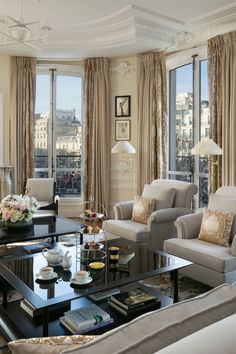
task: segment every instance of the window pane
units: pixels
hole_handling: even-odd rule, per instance
[[[201,60],[200,63],[200,122],[199,126],[200,132],[200,139],[204,138],[209,136],[209,115],[210,117],[209,108],[208,82],[208,73],[207,60]],[[199,206],[204,207],[208,205],[208,178],[204,177],[201,177],[199,183]],[[208,157],[199,156],[199,172],[208,174]]]
[[[34,148],[35,177],[48,177],[49,170],[48,169],[48,122],[49,114],[50,98],[49,94],[50,88],[50,78],[49,74],[38,74],[36,78],[36,96],[35,119],[35,150]]]
[[[75,76],[57,75],[57,82],[56,93],[57,93],[56,102],[56,173],[58,193],[63,196],[69,196],[73,195],[76,196],[81,195],[81,137],[82,133],[81,120],[81,100],[82,78]]]
[[[193,116],[192,107],[193,103],[192,96],[193,79],[192,74],[192,64],[189,64],[175,69],[170,72],[170,138],[170,171],[178,171],[187,172],[192,171],[192,162],[191,149],[193,145]]]

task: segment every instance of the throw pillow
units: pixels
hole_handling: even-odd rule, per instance
[[[145,184],[144,187],[143,194],[142,192],[142,197],[147,198],[155,198],[156,201],[155,206],[155,210],[165,209],[168,208],[172,208],[173,206],[176,193],[176,189],[174,188],[166,187],[162,186]]]
[[[134,200],[132,215],[132,221],[135,221],[141,223],[146,224],[149,217],[154,210],[155,204],[155,199],[140,197],[142,196],[136,196]]]
[[[231,230],[233,218],[233,212],[228,212],[208,209],[204,209],[203,214],[202,222],[198,239],[202,240],[223,246],[228,247],[229,243],[230,232]]]

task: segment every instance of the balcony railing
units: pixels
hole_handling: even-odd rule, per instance
[[[56,155],[56,181],[57,183],[56,192],[59,196],[66,197],[81,197],[81,155]],[[35,155],[35,170],[34,168],[36,178],[45,178],[49,176],[48,157],[47,155]]]

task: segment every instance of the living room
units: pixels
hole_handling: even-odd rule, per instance
[[[152,237],[143,226],[131,229],[128,215],[127,239],[134,237],[136,242],[142,246],[169,253],[197,264],[196,254],[189,259],[183,249],[173,242],[163,246],[167,233],[174,238],[182,227],[187,235],[199,233],[199,221],[187,218],[175,223],[176,218],[186,214],[200,212],[206,207],[224,211],[234,211],[234,206],[220,197],[233,197],[236,180],[234,169],[234,80],[229,79],[234,77],[235,27],[236,6],[231,0],[218,0],[213,3],[178,1],[131,1],[87,1],[85,5],[73,0],[68,1],[62,0],[1,0],[0,5],[1,23],[0,34],[0,199],[11,193],[21,194],[26,192],[26,183],[29,178],[53,177],[57,182],[56,191],[58,198],[58,215],[81,222],[80,215],[88,208],[85,203],[95,201],[98,205],[91,211],[104,212],[111,223],[103,224],[109,236],[123,237],[125,223],[119,231],[115,219],[119,212],[129,214],[128,203],[123,210],[119,203],[130,201],[143,193],[154,199],[153,190],[144,192],[144,186],[158,180],[184,181],[193,187],[185,203],[172,203],[172,207],[181,208],[171,219],[162,220],[162,215],[155,214],[148,224],[157,223],[152,234],[157,234],[161,228],[159,243],[146,242],[145,237]],[[212,264],[204,258],[200,268],[190,266],[185,275],[214,288],[225,282],[232,283],[234,279],[233,260],[221,252],[219,257],[227,266]],[[210,153],[207,145],[204,152],[191,151],[200,142],[209,137],[213,139]],[[161,185],[155,187],[174,193],[177,201],[179,193],[177,185]],[[234,226],[230,226],[230,246],[234,235]],[[220,190],[222,186],[233,186],[230,190]],[[216,192],[214,201],[209,194]],[[73,225],[67,229],[73,231]]]

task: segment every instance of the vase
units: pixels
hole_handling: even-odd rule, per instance
[[[25,220],[13,222],[9,221],[5,221],[5,226],[6,228],[17,229],[21,228],[32,227],[33,224],[32,219],[28,221]]]

